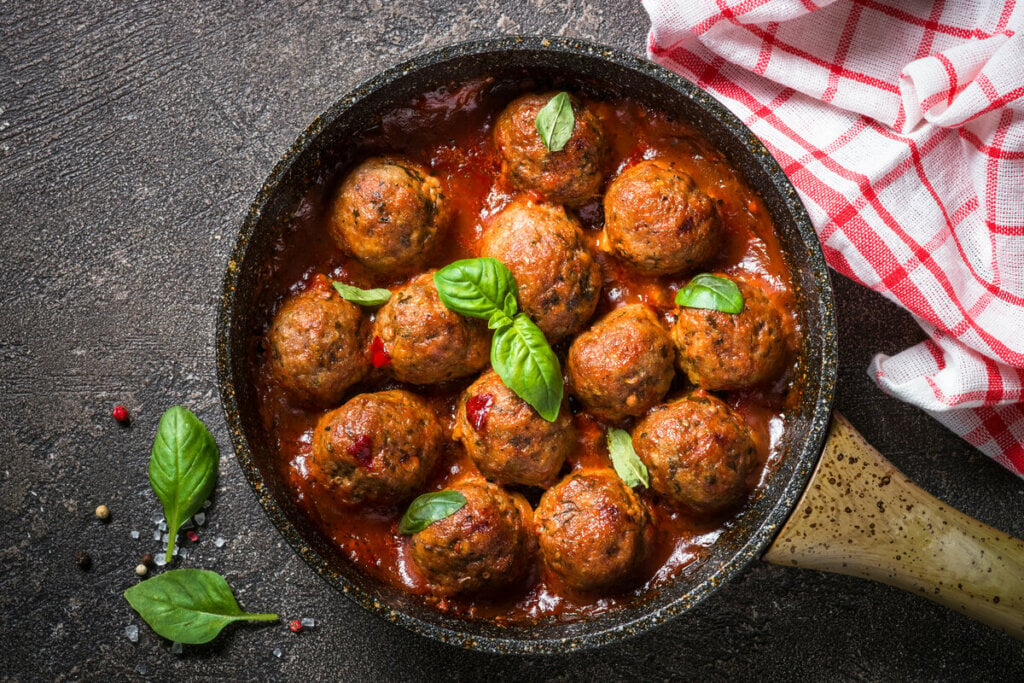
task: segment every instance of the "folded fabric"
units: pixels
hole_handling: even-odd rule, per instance
[[[879,353],[868,370],[883,391],[920,407],[999,463],[1024,478],[1024,119],[1024,17],[1024,3],[963,1],[805,0],[643,0],[653,25],[647,43],[651,58],[690,79],[722,101],[766,144],[798,189],[817,230],[829,264],[839,272],[879,292],[912,312],[930,339],[891,357]]]

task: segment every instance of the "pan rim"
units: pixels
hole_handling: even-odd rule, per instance
[[[682,77],[646,59],[613,48],[582,40],[541,36],[512,36],[460,42],[421,54],[374,75],[353,88],[312,121],[280,159],[262,185],[244,219],[228,261],[218,313],[216,336],[218,388],[236,458],[257,498],[278,532],[318,575],[363,608],[416,633],[457,646],[492,653],[521,654],[556,654],[602,646],[643,633],[701,603],[726,580],[736,575],[768,548],[800,497],[818,461],[827,433],[834,392],[837,347],[832,288],[820,243],[804,207],[781,167],[755,135],[735,116],[708,93]],[[769,178],[783,200],[807,249],[805,265],[813,270],[822,334],[819,363],[806,371],[815,375],[817,389],[806,440],[789,456],[801,458],[762,522],[732,556],[690,592],[669,603],[640,613],[635,619],[582,635],[536,639],[468,634],[454,627],[460,620],[451,619],[452,627],[427,622],[389,606],[340,575],[301,535],[265,485],[244,432],[232,375],[232,318],[241,269],[250,242],[275,189],[311,143],[361,99],[386,87],[413,71],[485,53],[510,51],[550,52],[608,61],[653,79],[697,102],[705,111],[738,138],[746,152]]]

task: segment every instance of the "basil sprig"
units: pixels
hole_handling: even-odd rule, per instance
[[[434,522],[447,518],[465,506],[467,501],[464,495],[457,491],[443,490],[422,494],[413,500],[400,521],[399,532],[404,535],[410,535],[421,531]]]
[[[212,571],[192,569],[174,569],[137,584],[125,590],[124,596],[131,606],[157,634],[173,641],[188,644],[206,643],[216,637],[227,624],[237,621],[278,621],[278,615],[266,613],[255,614],[242,611],[223,577]]]
[[[377,289],[363,289],[337,281],[332,281],[333,286],[340,296],[346,300],[361,306],[373,307],[382,305],[390,299],[391,295],[390,290],[381,288]]]
[[[560,364],[542,332],[525,313],[519,312],[515,295],[516,283],[510,271],[495,258],[482,257],[454,262],[436,272],[433,279],[441,300],[450,309],[460,314],[487,320],[490,328],[496,330],[492,340],[491,365],[505,385],[530,405],[547,421],[555,422],[560,409],[564,388]]]
[[[649,487],[649,474],[647,468],[635,451],[630,434],[626,431],[621,429],[610,429],[607,434],[607,441],[609,453],[614,469],[621,479],[631,488],[642,484],[645,488]]]
[[[535,120],[536,128],[541,139],[547,149],[552,152],[557,152],[563,149],[571,137],[574,128],[575,120],[569,95],[565,92],[559,92],[540,109]]]
[[[450,309],[462,315],[487,319],[492,330],[511,323],[518,309],[515,294],[516,284],[510,271],[499,260],[489,257],[481,257],[453,262],[436,273],[433,278],[442,302]]]
[[[697,275],[686,285],[678,291],[675,301],[679,306],[719,311],[731,314],[737,314],[742,312],[744,304],[743,296],[735,282],[728,278],[708,273],[702,273]]]
[[[213,437],[203,423],[189,410],[180,406],[174,406],[166,411],[161,417],[153,444],[148,470],[151,487],[163,505],[169,537],[165,561],[171,562],[177,535],[182,524],[198,511],[213,490],[219,472],[219,450]]]

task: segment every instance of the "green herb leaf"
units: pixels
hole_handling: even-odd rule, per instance
[[[513,287],[513,291],[507,292],[504,303],[503,310],[507,317],[512,318],[515,316],[518,310],[518,306],[514,289],[514,284]]]
[[[187,644],[199,644],[208,642],[217,636],[226,625],[235,621],[278,621],[278,614],[251,614],[241,610],[224,578],[215,572],[195,569],[174,569],[137,584],[125,590],[124,596],[131,606],[157,634],[170,640]]]
[[[344,299],[362,306],[372,307],[382,305],[390,299],[392,293],[387,289],[363,289],[337,281],[332,282],[334,288],[338,293]]]
[[[521,313],[515,317],[512,325],[497,331],[493,337],[491,353],[491,365],[505,384],[509,388],[535,409],[546,421],[553,422],[557,419],[563,396],[563,380],[559,362],[541,330],[525,314]]]
[[[504,328],[513,324],[513,318],[508,316],[503,310],[495,310],[492,313],[488,321],[488,325],[489,329],[496,330]]]
[[[610,429],[607,434],[607,444],[614,469],[621,479],[631,488],[642,484],[645,488],[649,487],[649,474],[646,466],[640,459],[634,449],[631,436],[627,431],[620,429]]]
[[[167,410],[161,418],[153,445],[148,471],[152,489],[162,503],[168,528],[169,540],[166,555],[167,562],[171,562],[176,538],[181,525],[199,510],[214,488],[219,468],[219,451],[213,437],[203,423],[189,410],[179,405]]]
[[[712,310],[733,314],[742,312],[744,303],[742,295],[736,283],[731,279],[707,273],[702,273],[695,276],[688,284],[678,291],[675,301],[679,306]]]
[[[552,152],[557,152],[563,149],[571,137],[574,127],[575,121],[570,98],[567,92],[559,92],[540,109],[536,117],[535,124],[542,141],[547,149]]]
[[[434,522],[447,518],[459,510],[467,504],[466,499],[462,493],[450,490],[443,490],[423,494],[414,499],[401,519],[399,526],[399,532],[404,535],[410,535],[421,531]]]
[[[489,257],[481,257],[453,262],[438,271],[432,276],[442,302],[450,309],[465,316],[490,319],[494,311],[504,311],[509,318],[515,315],[517,308],[515,301],[516,284],[510,271],[499,260]],[[512,311],[508,312],[509,298],[511,294]]]

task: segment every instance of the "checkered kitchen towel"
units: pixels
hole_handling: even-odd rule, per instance
[[[885,295],[911,312],[931,339],[891,357],[878,354],[868,370],[885,392],[920,407],[963,438],[1020,476],[1024,475],[1024,8],[1013,1],[936,0],[643,0],[653,22],[648,45],[650,57],[709,90],[751,128],[771,150],[801,194],[820,237],[829,264],[839,272]]]

